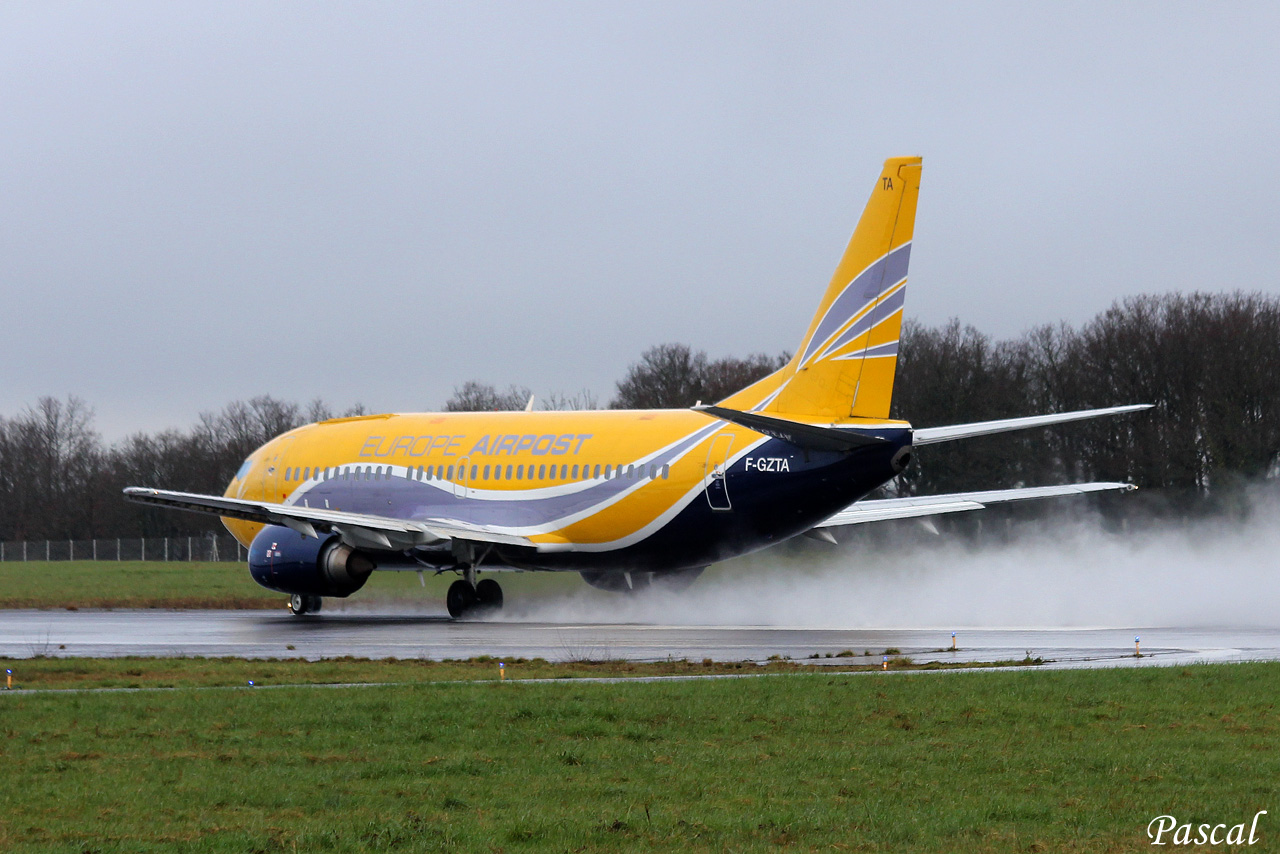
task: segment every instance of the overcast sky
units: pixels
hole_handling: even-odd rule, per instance
[[[43,395],[79,395],[93,406],[105,437],[191,425],[198,413],[259,394],[403,411],[438,408],[464,380],[527,384],[538,394],[592,389],[605,403],[628,364],[654,343],[682,341],[720,356],[795,349],[886,156],[925,156],[906,315],[934,325],[954,316],[1000,338],[1061,319],[1078,325],[1130,293],[1245,289],[1280,294],[1280,4],[734,4],[13,3],[0,4],[0,366],[0,415],[14,415]]]

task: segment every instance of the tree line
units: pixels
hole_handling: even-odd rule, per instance
[[[1126,298],[1078,329],[1064,324],[1036,328],[1015,339],[999,341],[957,321],[936,327],[904,323],[892,415],[923,427],[1130,403],[1153,403],[1155,409],[1133,415],[919,448],[917,462],[892,487],[899,494],[925,494],[1100,479],[1132,481],[1180,512],[1229,496],[1239,483],[1280,476],[1280,300],[1254,293],[1174,294]],[[288,429],[338,415],[363,414],[361,406],[337,414],[320,399],[304,405],[262,396],[202,415],[190,429],[135,434],[108,446],[94,430],[91,408],[81,399],[43,398],[16,416],[0,418],[0,540],[197,535],[222,529],[214,517],[154,510],[123,502],[120,489],[133,484],[220,495],[241,463],[255,448]],[[789,354],[713,359],[685,344],[664,344],[647,349],[616,384],[611,408],[680,408],[721,399],[786,364]],[[457,386],[444,411],[521,410],[531,403],[530,389],[471,381]],[[587,390],[574,395],[553,394],[533,403],[539,409],[595,409],[600,402]]]

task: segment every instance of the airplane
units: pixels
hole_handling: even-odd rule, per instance
[[[922,165],[919,156],[887,159],[849,243],[794,355],[783,368],[720,401],[677,410],[537,411],[363,415],[322,421],[286,432],[249,455],[221,497],[130,486],[123,492],[130,501],[217,515],[248,552],[249,571],[258,584],[290,596],[289,609],[298,616],[319,612],[324,597],[347,597],[361,589],[374,570],[453,572],[460,576],[447,590],[446,609],[455,619],[501,608],[504,596],[495,571],[574,571],[592,586],[622,593],[656,587],[682,591],[709,565],[806,534],[834,542],[829,527],[976,510],[988,504],[1135,488],[1127,483],[1101,482],[916,497],[865,499],[908,467],[918,446],[1149,409],[1141,404],[920,429],[889,417]]]

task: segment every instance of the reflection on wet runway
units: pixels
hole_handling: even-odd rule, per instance
[[[1221,661],[1280,660],[1280,629],[1097,628],[973,628],[959,631],[954,652],[950,632],[933,629],[850,629],[765,626],[716,626],[496,621],[459,623],[436,615],[335,613],[300,619],[281,611],[23,611],[0,611],[0,656],[19,658],[38,656],[230,656],[250,658],[302,657],[312,659],[333,657],[463,659],[484,655],[558,661],[586,659],[764,661],[773,656],[831,664],[875,660],[891,649],[918,662],[1020,660],[1029,655],[1060,667],[1117,666]],[[1142,658],[1134,656],[1138,637]]]

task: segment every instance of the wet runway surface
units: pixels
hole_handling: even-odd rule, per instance
[[[1021,660],[1029,654],[1062,668],[1280,659],[1280,629],[1132,628],[1034,628],[962,629],[957,634],[957,651],[951,651],[951,632],[933,629],[851,629],[715,625],[711,626],[496,621],[463,623],[431,615],[326,614],[300,619],[279,611],[19,611],[0,611],[0,655],[8,657],[231,656],[250,658],[329,657],[464,659],[484,655],[507,658],[542,658],[553,661],[593,659],[763,661],[775,656],[801,660],[818,654],[822,664],[866,663],[894,649],[918,662]],[[1141,659],[1135,657],[1134,636],[1141,637]]]

